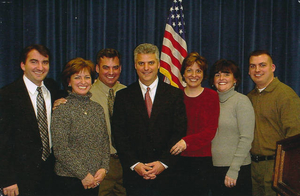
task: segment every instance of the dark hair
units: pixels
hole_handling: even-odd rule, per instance
[[[209,81],[211,86],[216,90],[215,86],[214,85],[214,78],[215,74],[220,72],[223,73],[233,73],[233,75],[236,80],[236,84],[235,89],[237,89],[241,82],[241,73],[239,68],[235,62],[231,60],[221,59],[217,61],[213,64],[213,65],[210,71]]]
[[[108,48],[100,50],[97,54],[97,58],[96,61],[99,66],[100,58],[106,57],[109,58],[113,58],[117,57],[119,60],[121,66],[121,54],[116,50],[111,48]]]
[[[83,58],[78,57],[76,58],[71,60],[66,64],[62,73],[62,81],[65,88],[66,89],[68,89],[68,85],[70,81],[70,79],[72,75],[80,72],[81,70],[86,69],[87,69],[90,74],[92,79],[92,83],[93,83],[95,76],[95,69],[94,65],[92,61],[83,59]]]
[[[48,57],[50,63],[50,52],[48,48],[42,45],[36,44],[28,46],[22,50],[20,57],[20,64],[22,61],[25,65],[28,55],[28,53],[33,50],[37,50],[39,53],[45,57]]]
[[[271,61],[273,61],[272,58],[272,57],[268,51],[266,50],[255,50],[251,52],[248,59],[251,60],[249,59],[253,56],[257,56],[265,54],[266,55],[270,57]]]
[[[186,68],[194,64],[195,63],[197,63],[202,71],[203,71],[203,78],[202,83],[207,77],[207,71],[208,67],[207,60],[202,56],[201,56],[196,52],[190,52],[184,60],[183,59],[181,70],[181,74],[184,81],[184,77],[183,76],[185,72]]]

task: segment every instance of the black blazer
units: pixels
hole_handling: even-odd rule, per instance
[[[22,77],[0,90],[0,187],[6,187],[17,183],[19,187],[23,187],[29,190],[34,189],[35,183],[40,180],[40,170],[42,162],[41,156],[42,152],[42,144],[37,123],[35,112],[30,99],[29,95]],[[59,97],[58,85],[51,79],[45,79],[44,83],[50,92],[52,102]]]
[[[151,118],[149,119],[141,90],[138,81],[129,86],[125,89],[118,91],[115,100],[112,127],[112,132],[123,169],[124,175],[124,184],[137,183],[144,180],[143,178],[129,168],[137,162],[147,163],[155,161],[160,161],[168,166],[169,168],[161,173],[157,179],[169,179],[160,177],[165,176],[173,170],[178,156],[174,156],[170,154],[171,147],[179,141],[186,133],[187,121],[185,107],[183,100],[183,92],[180,90],[159,80],[155,97],[152,109]]]

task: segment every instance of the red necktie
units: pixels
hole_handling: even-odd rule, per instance
[[[152,109],[152,101],[150,97],[149,90],[150,92],[150,88],[148,87],[147,86],[147,91],[145,95],[145,103],[146,105],[149,118],[150,118]]]

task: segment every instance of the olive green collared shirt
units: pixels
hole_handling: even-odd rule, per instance
[[[91,100],[92,100],[98,103],[103,107],[106,121],[110,144],[110,153],[113,154],[117,153],[116,149],[114,148],[112,144],[111,127],[109,112],[108,107],[108,102],[107,100],[110,88],[98,79],[97,79],[92,86],[90,90],[90,91],[92,94]],[[112,88],[114,91],[114,95],[116,95],[116,92],[124,88],[126,88],[126,86],[117,82]]]
[[[267,156],[275,154],[276,146],[276,142],[278,141],[294,135],[300,134],[300,99],[293,89],[278,80],[278,78],[274,78],[274,80],[261,92],[256,88],[254,89],[247,95],[251,101],[253,105],[255,113],[255,122],[256,122],[254,135],[254,139],[252,145],[251,153],[255,155],[262,155]]]

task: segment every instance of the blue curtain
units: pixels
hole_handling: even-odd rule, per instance
[[[122,70],[120,81],[127,85],[135,81],[137,77],[134,69],[133,50],[138,44],[146,42],[152,43],[161,48],[165,25],[171,4],[171,0],[39,0],[2,0],[0,6],[0,87],[5,86],[23,74],[20,68],[19,55],[21,49],[28,45],[37,43],[46,45],[51,51],[52,55],[50,72],[48,76],[60,83],[60,74],[66,62],[75,57],[81,57],[95,61],[97,52],[103,48],[111,47],[120,51],[122,55]],[[275,75],[282,81],[290,86],[300,95],[300,35],[300,0],[183,0],[185,19],[186,39],[189,52],[196,51],[208,59],[209,67],[220,58],[233,59],[241,68],[243,75],[243,80],[239,92],[248,93],[254,86],[248,74],[248,56],[251,51],[257,49],[268,49],[273,56],[276,67]],[[208,86],[207,80],[203,86]]]

